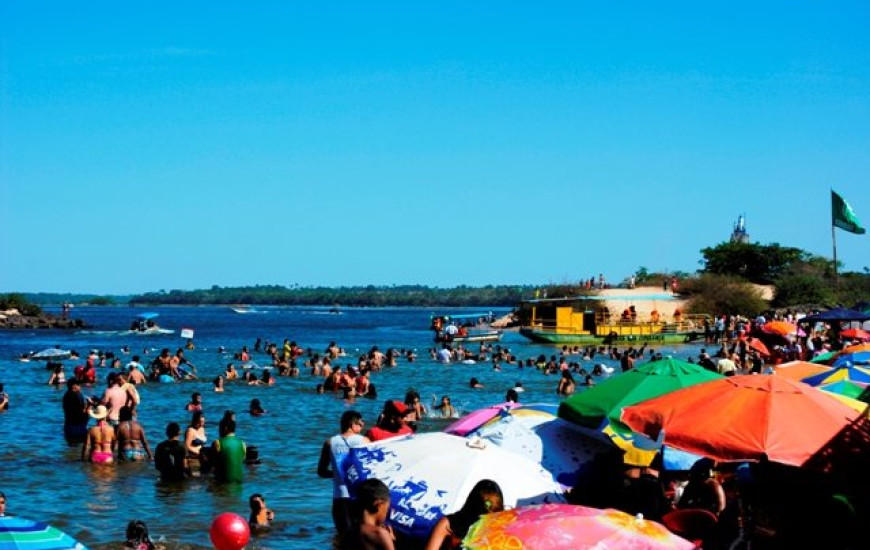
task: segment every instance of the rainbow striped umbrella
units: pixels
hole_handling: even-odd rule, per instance
[[[1,516],[0,521],[0,550],[88,550],[85,546],[58,529],[44,523],[24,518],[11,516]]]

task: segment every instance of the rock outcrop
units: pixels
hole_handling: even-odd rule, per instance
[[[0,329],[80,329],[86,327],[85,323],[80,319],[61,318],[50,314],[32,315],[22,315],[16,310],[9,310],[0,312]]]

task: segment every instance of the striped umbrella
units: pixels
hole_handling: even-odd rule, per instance
[[[0,521],[0,550],[88,550],[85,546],[58,529],[44,523],[24,518],[11,516],[1,516]]]

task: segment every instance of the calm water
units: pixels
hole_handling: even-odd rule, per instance
[[[235,352],[246,344],[251,350],[257,337],[280,342],[286,337],[321,353],[333,339],[349,353],[339,364],[355,364],[357,356],[373,346],[417,349],[419,360],[371,375],[380,395],[377,400],[359,399],[353,404],[371,424],[386,398],[402,399],[409,388],[416,388],[426,401],[448,393],[463,412],[502,401],[506,390],[521,380],[527,391],[521,397],[524,402],[557,402],[555,377],[505,364],[498,373],[489,365],[439,365],[428,358],[432,335],[427,329],[431,309],[347,309],[340,315],[328,314],[325,308],[261,308],[265,313],[238,314],[226,307],[158,308],[161,326],[177,330],[173,336],[133,336],[99,332],[125,330],[139,309],[116,307],[74,308],[74,316],[85,320],[94,330],[85,332],[38,331],[0,332],[0,378],[11,397],[11,410],[0,415],[0,490],[7,494],[9,513],[46,521],[63,529],[90,547],[103,547],[122,540],[126,523],[133,518],[146,521],[155,539],[164,539],[170,547],[209,546],[208,528],[215,515],[229,511],[248,517],[247,497],[254,492],[264,493],[268,506],[276,511],[276,526],[271,533],[252,541],[248,548],[304,550],[329,548],[333,531],[330,513],[332,482],[316,477],[316,465],[322,442],[337,431],[339,415],[351,405],[332,395],[317,395],[313,389],[318,381],[306,373],[295,379],[281,377],[273,387],[250,387],[240,382],[227,383],[224,394],[213,393],[211,381],[232,357],[216,353],[219,345]],[[46,386],[49,375],[42,363],[16,361],[19,354],[56,345],[85,354],[91,347],[120,354],[121,346],[129,345],[132,353],[142,355],[143,349],[177,348],[185,343],[177,334],[182,327],[195,329],[197,349],[186,354],[197,367],[202,380],[168,384],[149,384],[139,389],[142,400],[139,416],[153,448],[162,439],[166,423],[174,420],[186,427],[191,416],[183,409],[194,390],[203,393],[209,439],[217,437],[217,422],[226,408],[237,411],[237,434],[250,445],[258,445],[262,464],[249,468],[243,486],[223,486],[206,479],[191,479],[180,489],[159,484],[152,463],[95,466],[79,462],[80,448],[69,448],[62,437],[62,391]],[[557,353],[556,348],[532,344],[509,331],[501,342],[521,358]],[[269,414],[253,419],[246,412],[251,398],[259,398]],[[694,346],[661,350],[681,358],[698,351]],[[447,421],[431,420],[422,423],[421,431],[441,430]],[[470,391],[467,381],[474,375],[486,388]],[[87,395],[102,395],[102,386],[84,389]],[[71,375],[75,362],[65,361],[67,374]],[[266,363],[266,355],[254,355],[255,362]],[[98,369],[99,379],[105,379],[108,369]]]

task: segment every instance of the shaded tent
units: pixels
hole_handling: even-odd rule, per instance
[[[838,307],[813,315],[806,316],[798,321],[799,324],[806,324],[820,322],[827,323],[857,321],[862,322],[870,320],[870,314],[859,311],[848,309],[841,307]]]

